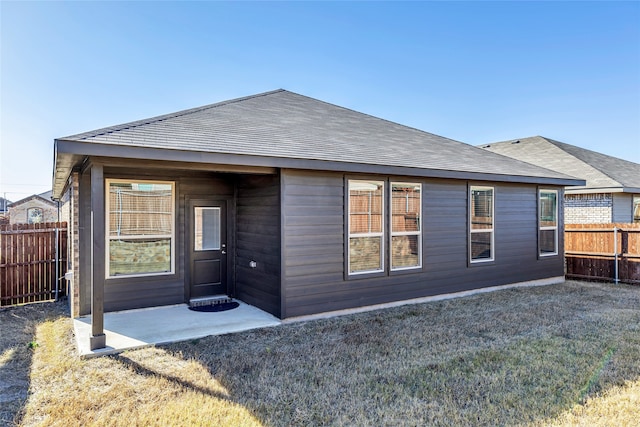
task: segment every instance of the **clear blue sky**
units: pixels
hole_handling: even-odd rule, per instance
[[[13,200],[50,189],[54,138],[242,96],[282,88],[475,145],[509,139],[540,135],[640,163],[640,2],[323,2],[234,3],[222,2],[0,2],[1,26],[1,104],[0,193]]]

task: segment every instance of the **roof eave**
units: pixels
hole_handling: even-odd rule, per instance
[[[565,194],[579,194],[602,193],[640,193],[640,187],[581,187],[575,188],[569,187],[565,189]]]
[[[274,157],[264,156],[167,149],[147,147],[116,145],[97,143],[93,143],[63,139],[59,139],[55,141],[56,153],[56,162],[54,166],[54,175],[58,168],[58,159],[70,156],[81,158],[85,156],[106,157],[114,157],[163,161],[174,161],[196,163],[223,164],[249,166],[331,171],[361,173],[369,173],[393,175],[416,176],[434,178],[465,179],[517,183],[541,184],[561,186],[577,186],[587,184],[584,180],[567,177],[548,177],[474,172],[371,164],[296,158]],[[60,180],[54,177],[54,197],[59,197],[58,191],[62,191]]]

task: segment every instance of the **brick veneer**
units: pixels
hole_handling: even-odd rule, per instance
[[[612,223],[613,204],[613,199],[611,193],[594,193],[592,194],[565,194],[564,207],[564,215],[565,223],[570,224]]]

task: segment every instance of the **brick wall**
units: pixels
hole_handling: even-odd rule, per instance
[[[72,319],[80,315],[80,306],[79,289],[80,285],[79,252],[79,172],[73,172],[69,178],[64,197],[70,219],[68,223],[68,245],[69,249],[68,260],[68,271],[73,272],[73,275],[69,292],[69,302]]]
[[[565,224],[580,224],[603,223],[612,223],[613,204],[612,193],[595,193],[593,194],[565,194],[564,207]]]

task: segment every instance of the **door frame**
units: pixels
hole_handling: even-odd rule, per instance
[[[235,209],[234,198],[227,196],[205,195],[184,195],[184,227],[183,262],[185,275],[184,276],[184,297],[186,302],[189,302],[191,295],[191,273],[192,263],[191,248],[193,244],[193,238],[192,234],[193,224],[193,218],[191,206],[192,202],[205,204],[213,202],[224,202],[226,211],[226,248],[227,252],[226,257],[226,294],[230,297],[235,297],[235,241],[236,237],[235,232]]]

